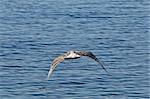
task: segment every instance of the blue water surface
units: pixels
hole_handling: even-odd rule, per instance
[[[150,85],[149,80],[149,61],[148,57],[149,51],[148,45],[150,44],[148,32],[149,30],[149,0],[1,0],[0,3],[0,99],[150,99],[149,90]],[[109,73],[107,73],[95,62],[87,58],[83,58],[69,61],[65,61],[60,64],[53,73],[50,80],[46,79],[51,61],[57,56],[69,50],[84,50],[93,52],[100,60],[104,62]]]

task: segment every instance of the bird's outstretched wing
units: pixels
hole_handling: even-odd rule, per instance
[[[57,57],[52,61],[51,66],[48,73],[48,79],[49,79],[54,69],[56,68],[57,64],[58,64],[63,61],[65,56],[66,56],[66,53]]]
[[[103,69],[107,72],[107,70],[105,68],[103,63],[97,58],[96,57],[92,52],[80,51],[79,51],[75,53],[81,56],[86,56],[91,58],[92,59],[93,59],[101,65]]]

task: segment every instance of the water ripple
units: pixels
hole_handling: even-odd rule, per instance
[[[0,72],[0,97],[4,99],[16,98],[21,99],[26,99],[30,98],[37,99],[45,99],[49,98],[54,99],[107,99],[149,99],[149,71],[148,47],[149,43],[148,33],[149,29],[149,14],[148,16],[149,10],[148,1],[144,0],[140,1],[130,0],[96,0],[92,1],[88,0],[83,1],[65,0],[44,0],[46,1],[38,0],[27,0],[23,1],[15,0],[12,1],[8,0],[1,0],[0,3]],[[78,60],[61,62],[55,70],[50,80],[47,80],[47,75],[51,61],[57,56],[66,51],[75,49],[76,50],[83,50],[92,51],[98,58],[104,62],[109,72],[109,74],[102,70],[99,65],[90,60],[83,58]]]

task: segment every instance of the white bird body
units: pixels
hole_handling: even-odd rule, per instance
[[[67,59],[68,58],[69,59],[80,58],[81,56],[75,53],[73,52],[75,51],[70,51],[66,57],[63,58]]]

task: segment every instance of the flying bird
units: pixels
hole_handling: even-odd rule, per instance
[[[97,57],[96,59],[96,57],[92,52],[82,51],[69,51],[57,57],[52,61],[51,66],[48,73],[48,79],[49,79],[54,69],[56,68],[57,64],[58,64],[63,61],[69,59],[77,59],[83,56],[88,57],[96,61],[97,63],[98,61],[98,65],[99,63],[106,72],[107,72],[107,71],[104,66],[102,62],[101,63]]]

